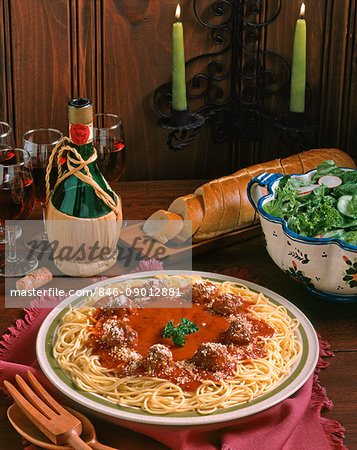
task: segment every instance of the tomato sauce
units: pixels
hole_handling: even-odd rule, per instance
[[[91,340],[88,344],[92,347],[94,353],[99,355],[101,363],[104,367],[114,369],[118,377],[135,376],[146,376],[155,377],[171,381],[187,391],[195,390],[204,380],[218,381],[232,377],[238,360],[260,358],[265,356],[263,345],[259,337],[271,337],[275,331],[264,321],[252,317],[249,307],[238,296],[230,295],[230,305],[234,299],[239,305],[239,311],[234,314],[218,314],[212,307],[212,302],[217,296],[217,292],[209,291],[203,298],[201,291],[196,304],[194,297],[191,308],[165,308],[119,309],[97,308],[94,318],[96,323]],[[175,326],[179,325],[181,318],[186,318],[198,325],[199,331],[185,336],[186,344],[182,347],[175,345],[172,340],[161,336],[164,327],[172,319]],[[241,320],[247,332],[247,342],[243,345],[238,345],[226,340],[226,333],[234,320]],[[223,351],[218,360],[220,363],[219,370],[210,369],[210,360],[203,354],[204,365],[197,364],[196,352],[202,351],[202,343],[210,343],[208,351],[212,352],[214,360],[216,350]],[[122,356],[123,347],[135,357],[129,361]],[[153,353],[153,358],[149,358],[150,351],[157,348],[156,344],[161,344],[158,349],[158,354]],[[105,340],[108,329],[112,332],[112,341]]]

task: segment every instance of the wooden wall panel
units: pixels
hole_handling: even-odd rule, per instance
[[[102,66],[101,53],[101,20],[98,25],[97,17],[101,12],[101,2],[94,0],[78,0],[76,4],[77,8],[73,12],[73,22],[77,23],[76,31],[77,49],[76,72],[76,79],[77,85],[74,89],[74,96],[86,97],[91,99],[96,110],[101,109],[101,99],[98,95],[98,87],[101,83],[101,79],[100,75]]]
[[[313,3],[307,0],[306,5],[307,35],[307,81],[311,89],[312,97],[307,112],[309,117],[321,126],[319,132],[308,136],[307,143],[311,146],[331,147],[337,146],[357,157],[357,151],[352,143],[357,130],[357,75],[356,2],[352,0],[342,0],[338,2],[321,0],[315,0]],[[300,7],[300,2],[283,2],[279,18],[265,29],[262,38],[263,49],[274,51],[285,58],[291,65],[294,30]],[[262,138],[259,145],[251,146],[237,141],[239,167],[248,162],[261,161],[289,154],[293,149],[283,143],[275,131],[265,124]],[[278,95],[265,96],[265,105],[275,111],[286,112],[289,106],[289,82],[285,91]],[[282,66],[277,58],[266,56],[265,61],[266,67],[276,72],[281,83],[285,82]],[[272,17],[277,7],[278,1],[264,1],[265,20]],[[249,148],[249,153],[245,155],[244,148]]]
[[[167,132],[157,125],[158,116],[153,107],[153,95],[156,88],[162,84],[171,81],[172,40],[171,36],[176,0],[160,1],[160,7],[155,0],[142,1],[138,0],[104,0],[103,21],[103,95],[106,112],[116,112],[122,116],[127,140],[128,158],[127,179],[170,179],[210,176],[215,176],[229,171],[231,164],[231,152],[229,144],[216,144],[212,142],[209,129],[204,128],[192,145],[183,151],[173,152],[166,147]],[[212,42],[209,37],[209,32],[194,19],[191,0],[183,0],[181,4],[183,13],[182,20],[184,24],[186,60],[208,50],[212,51]]]
[[[356,101],[357,91],[357,57],[356,24],[356,2],[352,0],[342,0],[337,2],[327,1],[326,28],[324,46],[324,57],[321,62],[322,78],[322,98],[320,112],[320,145],[325,146],[336,146],[350,153],[353,157],[357,159],[357,152],[355,144],[355,136],[357,132],[357,105]]]
[[[357,133],[357,50],[357,9],[356,2],[351,0],[350,4],[348,24],[347,35],[347,43],[346,72],[343,95],[344,95],[344,106],[343,110],[340,143],[341,148],[348,150],[357,159],[356,137]]]
[[[9,45],[11,49],[14,99],[14,123],[16,128],[17,144],[21,145],[23,132],[32,128],[53,126],[66,133],[68,128],[66,110],[68,99],[72,94],[72,81],[71,64],[72,60],[71,43],[71,3],[67,0],[10,0],[10,11],[11,41]]]
[[[324,41],[326,4],[325,0],[315,0],[313,4],[306,0],[307,43],[307,81],[312,93],[311,97],[308,88],[306,109],[307,115],[318,124],[321,99],[321,77],[323,70],[321,64],[324,49],[323,45]],[[286,60],[291,68],[293,43],[296,21],[299,16],[301,2],[291,2],[283,1],[279,17],[271,24],[265,27],[265,35],[264,50],[275,52]],[[266,121],[264,127],[264,133],[260,145],[260,151],[255,160],[265,161],[278,157],[284,157],[296,152],[298,148],[304,149],[308,146],[318,146],[318,133],[309,133],[305,138],[306,142],[300,142],[300,138],[286,140],[287,133],[279,133]],[[265,59],[266,68],[277,74],[277,83],[270,86],[273,91],[283,89],[279,94],[265,95],[264,102],[265,106],[273,111],[283,114],[288,112],[290,100],[290,88],[289,73],[280,59],[275,56],[267,55]],[[276,13],[278,6],[278,1],[266,1],[265,6],[266,15],[264,20],[269,20]],[[317,15],[316,11],[321,11]]]
[[[13,112],[13,90],[12,81],[11,58],[11,48],[9,44],[11,40],[10,29],[9,8],[6,0],[0,0],[0,16],[3,26],[1,27],[0,38],[0,66],[1,70],[0,75],[0,120],[5,121],[13,125],[14,121]]]
[[[153,105],[153,95],[156,87],[171,80],[171,32],[176,0],[0,0],[0,17],[4,20],[0,33],[0,119],[8,120],[15,126],[18,145],[25,130],[40,126],[53,126],[67,133],[66,101],[73,96],[87,96],[92,99],[96,111],[117,112],[123,117],[128,153],[128,163],[124,179],[130,180],[216,177],[251,163],[286,155],[290,151],[268,126],[264,127],[262,139],[254,145],[238,139],[220,144],[212,142],[212,130],[208,123],[203,127],[192,144],[182,151],[174,152],[168,149],[166,142],[168,133],[157,125],[158,116]],[[309,115],[321,124],[316,146],[338,146],[357,157],[354,143],[357,130],[357,71],[356,0],[306,0],[306,16],[308,27],[308,56],[307,79],[313,94]],[[282,10],[278,19],[262,31],[259,49],[276,51],[291,64],[294,29],[299,10],[300,1],[282,0]],[[182,20],[184,24],[186,60],[201,54],[218,51],[223,47],[213,43],[209,30],[194,18],[192,0],[181,0]],[[289,102],[289,85],[286,91],[277,96],[265,95],[265,105],[277,111],[287,111]],[[190,93],[198,93],[190,84],[192,76],[200,72],[206,73],[210,57],[191,65],[187,70],[187,79]],[[280,0],[263,0],[263,11],[254,19],[259,22],[270,19]],[[198,9],[205,18],[217,23],[225,17],[213,17],[211,11],[212,0],[197,0]],[[284,78],[280,63],[269,56],[260,60]],[[216,58],[222,63],[223,73],[230,68],[230,53]],[[194,110],[202,105],[204,101],[189,99],[190,108]],[[219,83],[228,92],[229,81]]]
[[[321,142],[326,145],[337,146],[341,145],[341,135],[343,123],[344,95],[346,76],[346,59],[348,47],[348,27],[350,4],[350,0],[341,0],[338,2],[331,0],[327,0],[326,23],[326,28],[324,46],[324,56],[321,62],[323,68],[322,79],[322,99],[320,112],[321,130],[320,138]]]

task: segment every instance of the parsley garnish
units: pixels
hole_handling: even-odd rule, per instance
[[[199,331],[199,327],[188,319],[184,318],[180,318],[180,323],[176,328],[171,320],[167,323],[164,328],[161,335],[163,337],[172,338],[173,343],[178,346],[182,347],[186,344],[185,336]]]

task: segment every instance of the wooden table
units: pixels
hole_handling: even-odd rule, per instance
[[[338,420],[346,429],[345,445],[351,450],[357,448],[357,304],[342,304],[323,301],[311,294],[277,268],[268,255],[261,238],[257,237],[232,246],[219,249],[213,253],[202,255],[193,259],[193,269],[197,270],[221,272],[232,267],[244,267],[257,279],[258,283],[276,292],[291,301],[305,313],[321,336],[330,343],[335,355],[327,369],[321,371],[319,376],[321,384],[326,388],[328,396],[333,402],[334,406],[331,412],[323,413],[327,417]],[[175,197],[192,192],[203,180],[179,180],[181,181],[124,182],[117,185],[122,197],[124,217],[128,219],[144,219],[157,209],[167,207]],[[0,449],[22,450],[21,439],[11,427],[6,417],[6,409],[10,402],[0,395]],[[1,288],[0,333],[6,332],[8,326],[12,325],[17,318],[23,317],[22,311],[17,309],[4,309],[3,282]],[[31,218],[40,218],[40,211],[37,207]]]

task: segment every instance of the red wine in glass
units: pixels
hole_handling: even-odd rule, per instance
[[[32,173],[30,167],[26,167],[22,159],[22,154],[16,149],[6,149],[0,151],[0,165],[2,172],[0,183],[0,208],[3,220],[12,220],[25,219],[29,217],[33,210],[35,205],[35,193]]]
[[[31,156],[25,149],[7,148],[0,148],[0,208],[3,220],[16,220],[27,219],[33,211],[35,204],[35,193],[31,161]],[[25,275],[36,268],[38,264],[37,258],[27,254],[22,256],[16,249],[16,240],[17,230],[20,229],[19,225],[6,222],[6,230],[8,249],[5,253],[5,260],[0,262],[0,275],[7,277],[16,277]]]
[[[32,158],[33,170],[33,174],[35,186],[36,194],[36,199],[42,204],[44,204],[46,200],[46,184],[45,180],[47,167],[44,162],[36,158]],[[57,179],[57,167],[52,167],[50,175],[50,185],[52,188],[55,184]],[[64,171],[66,159],[63,157],[61,157],[62,166],[62,170]]]
[[[15,178],[10,182],[3,182],[0,189],[0,209],[2,212],[2,218],[5,220],[12,220],[27,219],[33,211],[35,204],[35,199],[34,182],[27,172],[23,171],[17,173]]]
[[[119,181],[125,169],[126,163],[126,148],[124,136],[124,132],[121,118],[118,115],[109,113],[99,113],[93,115],[93,143],[97,153],[97,158],[96,162],[99,169],[105,178],[109,183],[113,183]],[[126,227],[126,222],[124,219],[122,227]]]
[[[99,168],[105,179],[106,179],[110,182],[115,182],[119,180],[123,173],[125,169],[126,161],[126,153],[125,144],[123,139],[106,138],[103,145],[96,145],[96,141],[94,144],[97,150],[98,157],[96,161]]]
[[[126,150],[123,127],[121,118],[117,114],[103,113],[93,114],[93,143],[97,153],[97,157],[96,164],[106,180],[112,183],[118,181],[121,177],[125,169],[126,163]]]
[[[0,150],[8,149],[14,147],[14,141],[13,130],[11,126],[6,122],[0,121]],[[0,217],[0,244],[4,244],[7,243],[4,223],[4,219]],[[18,230],[16,237],[18,238],[22,233]],[[3,158],[3,154],[0,156]]]
[[[46,171],[49,163],[49,159],[53,150],[63,137],[63,134],[58,130],[51,128],[38,128],[26,132],[23,137],[23,147],[31,154],[32,167],[37,200],[41,203],[43,220],[43,229],[33,233],[25,243],[27,247],[31,248],[32,242],[35,241],[41,243],[40,248],[45,252],[51,252],[51,247],[47,237],[45,225],[46,180]],[[50,175],[50,186],[52,189],[57,180],[57,164],[52,169]],[[62,172],[65,168],[66,158],[61,156]]]
[[[46,188],[45,181],[46,171],[52,151],[63,135],[60,131],[52,128],[40,128],[27,131],[23,137],[23,141],[24,149],[28,151],[31,155],[31,159],[36,192],[36,196],[40,203],[44,204],[46,200]],[[50,181],[52,188],[57,178],[57,167],[51,170]],[[65,164],[65,158],[61,157],[61,164]]]

